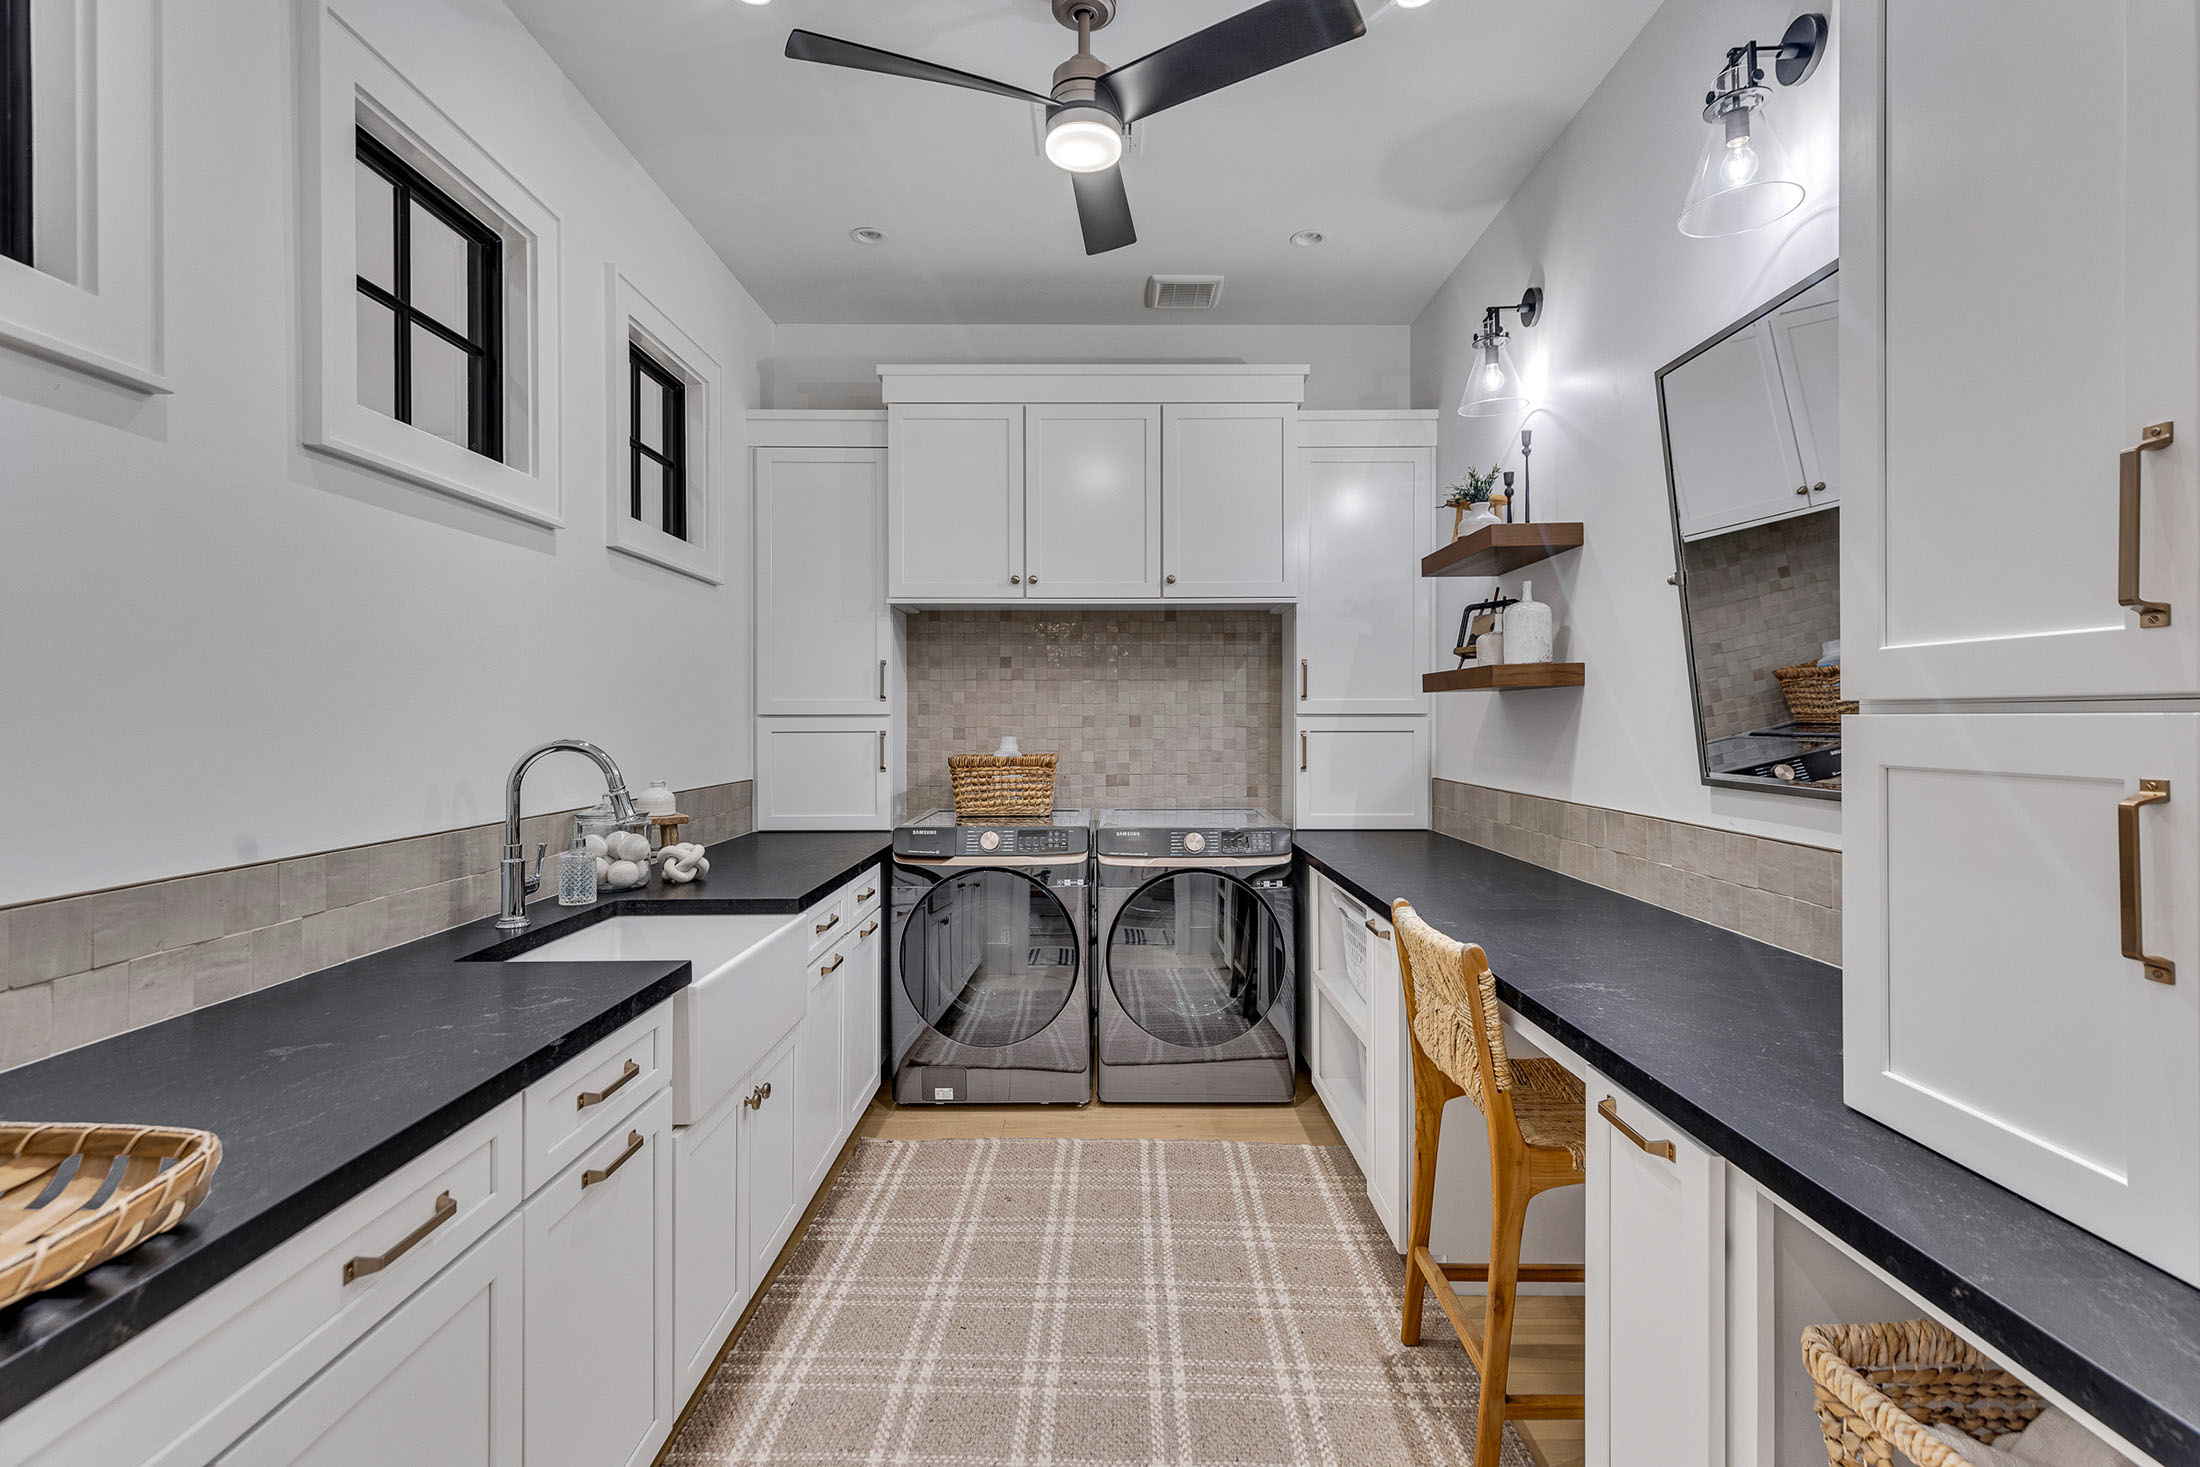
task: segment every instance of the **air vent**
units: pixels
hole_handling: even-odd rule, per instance
[[[1148,308],[1159,310],[1207,310],[1216,307],[1224,282],[1221,276],[1155,275],[1149,277],[1146,286],[1145,303]]]

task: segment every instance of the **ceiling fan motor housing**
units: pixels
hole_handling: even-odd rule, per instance
[[[1051,0],[1052,12],[1058,23],[1071,30],[1078,29],[1080,11],[1089,13],[1089,29],[1098,30],[1109,24],[1115,16],[1117,5],[1116,0]]]

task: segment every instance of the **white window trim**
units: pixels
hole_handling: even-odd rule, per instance
[[[0,343],[150,395],[172,391],[165,374],[161,284],[161,8],[159,0],[75,0],[77,135],[74,238],[84,244],[68,278],[0,257]]]
[[[723,584],[723,416],[724,374],[718,362],[643,294],[615,264],[607,268],[610,301],[608,399],[607,545],[611,549],[712,584]],[[631,413],[629,347],[636,344],[686,384],[688,517],[691,539],[681,540],[632,517],[631,511]]]
[[[563,526],[558,432],[560,219],[375,50],[327,0],[303,0],[302,188],[305,292],[303,437],[306,445],[544,527]],[[355,132],[362,124],[504,237],[504,462],[498,462],[367,407],[360,400],[357,366]]]

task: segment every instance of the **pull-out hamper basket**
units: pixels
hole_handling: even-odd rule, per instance
[[[1928,1433],[1926,1427],[1952,1427],[1984,1443],[2021,1430],[2047,1406],[2035,1392],[1935,1321],[1919,1319],[1902,1322],[1811,1326],[1802,1333],[1802,1351],[1814,1384],[1815,1406],[1831,1467],[1892,1467],[1905,1459],[1919,1467],[1973,1467],[1959,1452]]]

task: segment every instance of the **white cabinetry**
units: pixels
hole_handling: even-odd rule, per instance
[[[524,1410],[527,1467],[634,1467],[651,1462],[673,1422],[671,1096],[664,1089],[529,1201],[523,1213],[526,1252]]]
[[[2043,8],[2015,26],[1992,0],[1917,5],[1876,2],[1844,12],[1842,224],[1843,395],[1848,501],[1843,527],[1844,695],[1868,700],[2177,695],[2200,693],[2200,158],[2200,17],[2192,6],[2128,0]],[[2120,601],[2120,549],[2137,550],[2134,598],[2170,606],[2169,624],[2153,626]],[[2082,109],[2042,108],[2008,77],[2048,74]],[[2136,453],[2155,424],[2175,424],[2166,446]],[[1958,46],[1969,60],[1958,77],[1936,61]]]
[[[1801,483],[1809,488],[1807,503],[1813,511],[1839,504],[1839,302],[1819,299],[1824,285],[1808,292],[1766,317],[1781,370],[1786,414],[1795,439]]]
[[[1023,567],[1027,599],[1076,599],[1155,596],[1162,590],[1162,477],[1160,408],[1146,405],[1035,404],[1025,408],[1025,465]]]
[[[796,1175],[805,1196],[822,1182],[838,1151],[845,1100],[844,1059],[844,998],[854,930],[844,927],[841,939],[808,964],[808,1001],[795,1052],[796,1091],[792,1097],[795,1114]]]
[[[894,784],[891,768],[896,729],[893,719],[758,719],[756,751],[756,816],[759,829],[887,829],[893,824]]]
[[[796,1134],[797,1078],[796,1049],[799,1029],[756,1066],[751,1081],[739,1087],[737,1103],[743,1107],[740,1147],[742,1162],[742,1246],[749,1291],[759,1288],[797,1221],[808,1192],[799,1186]]]
[[[742,1100],[747,1090],[737,1089],[700,1121],[674,1129],[674,1315],[675,1402],[685,1402],[699,1387],[749,1297],[740,1237]]]
[[[1292,823],[1303,828],[1426,828],[1428,820],[1430,754],[1428,720],[1424,717],[1377,718],[1297,717],[1295,745],[1285,751],[1296,763],[1289,775],[1293,794]]]
[[[1845,1096],[1849,1104],[2191,1282],[2200,1283],[2200,902],[2200,713],[1960,713],[1865,716],[1847,720],[1844,1021]],[[2125,955],[2125,892],[2138,898],[2136,950],[2172,963],[2174,982],[2150,981],[2150,965]],[[2124,810],[2124,802],[2148,796],[2141,781],[2161,781],[2169,799]],[[2134,845],[2120,849],[2119,824],[2130,826]]]
[[[455,1467],[521,1467],[523,1225],[509,1218],[460,1261],[419,1289],[380,1325],[217,1460],[221,1467],[376,1467],[399,1462]]]
[[[877,906],[859,913],[843,980],[843,1050],[842,1135],[848,1134],[859,1124],[881,1085],[883,1053],[883,1021],[886,924]]]
[[[1420,684],[1423,650],[1429,641],[1429,583],[1419,575],[1419,560],[1428,549],[1435,449],[1428,447],[1309,447],[1299,453],[1300,482],[1307,513],[1306,575],[1296,613],[1294,657],[1286,671],[1297,712],[1313,714],[1422,714],[1427,710]]]
[[[1296,409],[1290,405],[1242,404],[1167,405],[1163,410],[1163,536],[1164,594],[1176,597],[1290,598],[1296,592],[1303,533],[1298,515],[1294,455]]]
[[[892,598],[994,599],[1021,594],[1025,557],[1025,408],[1015,404],[897,404],[889,410],[889,593]]]
[[[1716,1467],[1725,1460],[1725,1163],[1601,1077],[1590,1072],[1587,1081],[1586,1386],[1585,1456],[1591,1467]]]
[[[819,448],[758,448],[753,451],[756,500],[756,712],[761,715],[883,715],[889,710],[892,625],[885,593],[885,450],[871,447]]]

